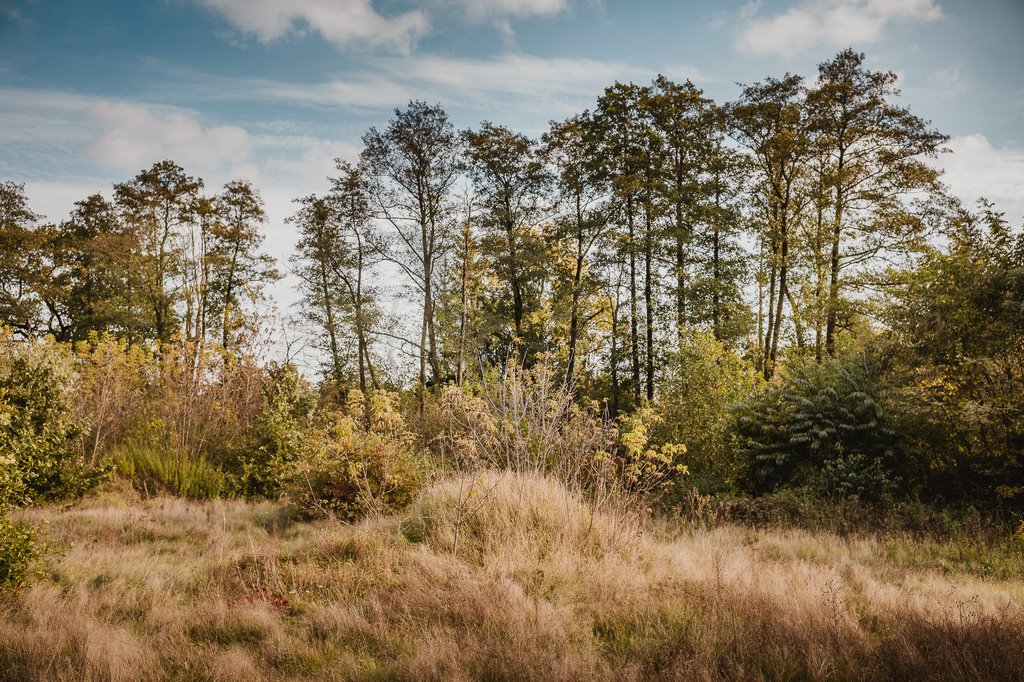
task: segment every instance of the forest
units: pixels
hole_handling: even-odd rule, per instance
[[[735,101],[714,102],[691,82],[613,83],[586,109],[533,138],[491,121],[458,131],[441,105],[414,100],[362,135],[362,151],[295,203],[287,224],[295,250],[283,260],[266,252],[267,213],[258,188],[242,178],[216,189],[170,159],[80,201],[62,221],[43,220],[21,183],[0,184],[0,679],[224,679],[560,679],[597,678],[798,679],[1016,679],[1024,656],[1024,229],[983,197],[966,206],[945,186],[937,162],[949,138],[900,103],[895,72],[869,70],[863,54],[848,48],[807,76],[787,74],[740,86]],[[297,304],[275,315],[270,287],[296,286]]]

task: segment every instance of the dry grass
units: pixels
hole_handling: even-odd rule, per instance
[[[904,679],[1017,679],[1024,668],[1024,582],[984,580],[974,575],[896,560],[887,542],[793,531],[757,531],[731,526],[707,530],[644,528],[591,511],[552,480],[519,475],[483,474],[441,483],[428,490],[405,514],[355,525],[289,523],[277,506],[234,501],[128,500],[119,495],[95,499],[69,510],[45,509],[22,512],[32,522],[47,522],[51,540],[67,545],[47,576],[17,595],[0,595],[0,676],[3,680],[518,679]]]

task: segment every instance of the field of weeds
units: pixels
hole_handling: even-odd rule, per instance
[[[37,579],[20,592],[0,595],[0,678],[7,680],[149,680],[544,679],[1019,679],[1024,666],[1024,569],[1018,549],[866,536],[851,538],[793,530],[759,530],[734,526],[697,528],[638,522],[595,513],[551,479],[518,475],[483,474],[433,485],[404,513],[353,525],[295,522],[278,505],[228,501],[190,502],[174,498],[140,500],[121,495],[98,496],[72,507],[23,510],[20,518],[44,526],[55,551]]]

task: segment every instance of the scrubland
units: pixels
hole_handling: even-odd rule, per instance
[[[841,536],[797,530],[681,524],[595,512],[555,480],[536,475],[491,472],[434,483],[402,512],[351,524],[292,520],[283,505],[232,500],[191,501],[165,497],[141,499],[129,490],[109,490],[69,507],[24,508],[17,516],[44,527],[52,550],[40,576],[21,591],[0,595],[0,675],[4,680],[589,679],[1019,679],[1024,666],[1024,568],[1013,546],[987,548],[994,558],[986,570],[963,560],[964,544],[916,541],[908,537]]]

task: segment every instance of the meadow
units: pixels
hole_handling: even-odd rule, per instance
[[[197,501],[161,496],[145,499],[126,487],[112,484],[74,505],[29,507],[13,516],[44,528],[50,554],[37,578],[19,592],[0,594],[0,678],[20,680],[579,679],[1018,679],[1024,667],[1024,552],[1014,543],[977,547],[970,538],[938,540],[906,535],[839,534],[721,523],[708,525],[599,512],[550,476],[492,471],[434,482],[405,510],[348,524],[331,519],[300,521],[279,503],[221,499]]]

